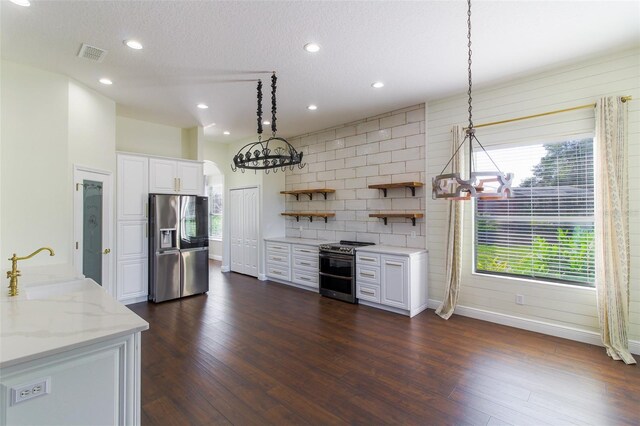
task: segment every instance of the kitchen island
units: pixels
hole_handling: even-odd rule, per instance
[[[69,279],[56,282],[21,284],[19,296],[9,297],[3,292],[0,298],[0,424],[140,424],[140,334],[149,324],[113,298],[91,279]]]

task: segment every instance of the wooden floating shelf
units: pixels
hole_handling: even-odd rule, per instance
[[[383,190],[384,197],[387,197],[387,189],[400,188],[407,188],[411,189],[412,196],[415,196],[415,188],[422,187],[424,183],[420,182],[399,182],[401,183],[378,184],[373,185],[369,185],[368,188],[373,189],[379,189]]]
[[[381,218],[384,219],[384,225],[387,225],[387,218],[408,218],[412,220],[412,225],[415,226],[417,218],[423,218],[425,214],[419,213],[376,213],[374,214],[369,214],[369,217]]]
[[[308,217],[311,223],[313,221],[313,217],[317,217],[324,218],[326,224],[329,217],[334,217],[336,213],[324,212],[284,212],[280,215],[287,216],[291,216],[296,218],[298,222],[300,217]]]
[[[310,201],[314,193],[320,193],[324,195],[325,201],[327,198],[327,193],[335,193],[335,189],[321,188],[323,189],[310,189],[300,190],[282,191],[279,193],[284,194],[295,195],[297,201],[299,199],[299,195],[301,194],[309,196]]]

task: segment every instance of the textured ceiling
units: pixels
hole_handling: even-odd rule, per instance
[[[259,72],[276,70],[278,75],[278,126],[280,135],[289,136],[316,130],[466,90],[466,1],[289,2],[139,1],[32,1],[31,7],[23,8],[3,0],[1,12],[2,58],[65,74],[116,101],[119,115],[180,127],[216,125],[205,130],[215,141],[226,142],[255,135],[255,82],[241,81],[270,77]],[[473,7],[474,88],[591,55],[638,45],[640,38],[640,1],[475,1]],[[83,42],[108,50],[105,62],[95,63],[75,56]],[[132,51],[121,42],[131,37],[143,42],[144,50]],[[319,53],[312,55],[301,49],[310,40],[323,46]],[[264,112],[270,111],[268,85],[265,80]],[[106,87],[96,82],[102,77],[112,78],[114,85]],[[385,81],[385,88],[374,90],[369,86],[376,80]],[[211,106],[205,111],[196,108],[199,101]],[[318,111],[307,111],[307,104],[318,104]],[[222,130],[230,130],[231,136],[222,136]]]

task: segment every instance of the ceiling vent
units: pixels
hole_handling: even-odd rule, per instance
[[[83,43],[77,56],[79,57],[98,62],[102,62],[107,53],[106,50]]]

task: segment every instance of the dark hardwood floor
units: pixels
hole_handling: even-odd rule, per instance
[[[602,348],[457,316],[445,322],[429,310],[411,319],[364,306],[343,303],[309,292],[232,273],[221,273],[219,263],[212,263],[210,293],[163,304],[141,303],[129,307],[150,322],[150,329],[142,334],[142,425],[279,424],[445,424],[504,425],[585,424],[601,425],[640,424],[640,368],[609,360]]]

